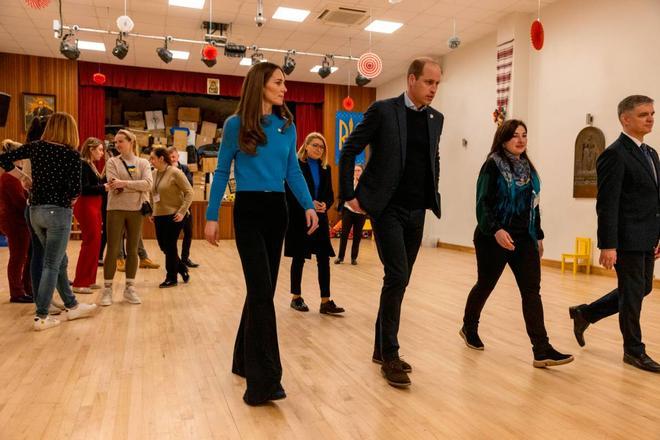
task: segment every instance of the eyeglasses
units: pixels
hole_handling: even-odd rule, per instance
[[[323,144],[317,143],[311,143],[307,145],[318,149],[325,150],[325,146]]]

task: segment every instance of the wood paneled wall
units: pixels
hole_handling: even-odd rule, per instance
[[[6,127],[0,127],[0,140],[8,138],[21,142],[25,142],[26,134],[22,114],[22,93],[50,94],[56,96],[56,111],[64,111],[70,113],[77,121],[78,95],[78,75],[77,62],[65,59],[48,58],[15,54],[0,53],[0,91],[11,94],[11,102]]]
[[[338,197],[339,190],[338,183],[338,168],[336,164],[335,153],[335,147],[336,141],[335,136],[336,112],[343,110],[342,101],[347,95],[348,91],[348,86],[330,85],[325,85],[325,99],[323,109],[324,118],[323,123],[323,133],[329,145],[329,152],[328,162],[332,168],[332,180],[336,198]],[[355,102],[353,112],[362,112],[366,111],[370,104],[374,102],[376,98],[376,88],[350,87],[350,95]],[[339,215],[336,209],[337,203],[328,213],[332,226],[338,219]]]

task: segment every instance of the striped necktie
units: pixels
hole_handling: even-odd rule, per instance
[[[657,185],[658,181],[655,165],[653,161],[652,156],[650,152],[650,147],[649,147],[645,144],[642,143],[640,147],[646,158],[653,173],[653,175],[656,183]]]

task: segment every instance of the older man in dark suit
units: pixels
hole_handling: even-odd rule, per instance
[[[439,163],[439,151],[438,146],[443,125],[443,115],[430,107],[441,78],[441,69],[437,62],[429,58],[420,58],[413,61],[408,70],[406,92],[398,97],[374,102],[365,113],[363,120],[345,140],[340,159],[340,198],[355,212],[365,212],[371,216],[378,251],[385,273],[375,331],[375,342],[372,361],[382,364],[381,372],[391,386],[406,387],[411,383],[408,374],[413,368],[399,357],[398,333],[402,301],[422,239],[426,209],[430,209],[440,218],[440,197],[438,193]],[[370,145],[370,158],[355,190],[353,184],[355,157]]]
[[[619,284],[616,289],[592,303],[571,307],[569,311],[574,323],[574,332],[579,344],[584,347],[584,332],[589,325],[605,317],[619,313],[619,322],[624,342],[624,362],[640,369],[660,373],[660,365],[646,354],[639,323],[643,297],[652,291],[654,264],[659,255],[658,242],[660,234],[660,194],[658,185],[660,170],[657,152],[644,143],[644,136],[651,132],[654,124],[654,101],[647,96],[633,95],[624,99],[618,106],[618,112],[623,131],[619,138],[600,155],[597,164],[598,188],[597,203],[598,225],[598,246],[601,250],[600,263],[607,269],[615,267]]]

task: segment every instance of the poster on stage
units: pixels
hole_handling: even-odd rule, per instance
[[[160,109],[155,111],[145,111],[145,117],[148,130],[152,130],[165,129],[165,125],[163,113]]]
[[[207,94],[212,95],[220,95],[220,79],[216,78],[207,78]]]
[[[56,95],[47,95],[28,93],[23,93],[23,108],[24,130],[27,133],[32,123],[33,119],[38,118],[45,118],[53,114],[56,110]]]
[[[336,111],[336,126],[335,137],[336,141],[335,146],[335,163],[339,164],[340,155],[344,142],[348,136],[361,121],[363,120],[364,116],[362,112],[358,112]],[[355,159],[355,164],[365,164],[365,151],[362,151]]]

